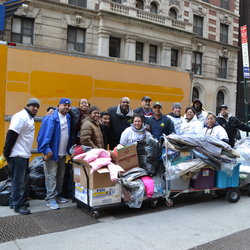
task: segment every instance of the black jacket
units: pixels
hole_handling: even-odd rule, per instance
[[[130,126],[132,121],[133,111],[131,110],[129,110],[128,114],[125,115],[121,113],[119,106],[115,106],[108,109],[108,113],[110,114],[111,123],[110,124],[110,132],[109,143],[111,151],[118,143],[119,145],[121,133],[128,127]]]
[[[248,126],[246,125],[237,118],[233,116],[230,116],[228,120],[219,115],[218,119],[217,117],[217,122],[226,130],[229,140],[229,145],[232,147],[234,147],[235,142],[236,134],[237,129],[248,132],[250,132],[250,126]]]

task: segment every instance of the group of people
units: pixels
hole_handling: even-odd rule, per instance
[[[141,140],[148,135],[152,135],[155,139],[159,140],[163,134],[168,135],[174,133],[181,135],[195,135],[199,136],[208,135],[213,136],[228,143],[233,147],[237,129],[245,131],[250,131],[250,127],[241,122],[235,117],[231,116],[227,105],[221,105],[218,117],[212,113],[204,111],[201,100],[196,99],[191,107],[186,108],[184,117],[180,116],[182,107],[180,103],[174,103],[172,107],[172,112],[166,115],[163,112],[163,105],[159,102],[154,102],[151,107],[151,98],[148,96],[144,96],[141,101],[141,107],[133,110],[130,106],[130,99],[126,97],[121,98],[120,102],[117,106],[111,107],[106,111],[102,111],[96,106],[91,106],[89,102],[85,99],[80,99],[78,107],[71,107],[71,100],[67,98],[61,98],[57,108],[52,107],[48,108],[48,112],[43,119],[37,138],[38,147],[38,151],[44,154],[45,165],[44,169],[45,175],[45,183],[47,192],[45,200],[51,209],[59,209],[59,203],[64,203],[68,201],[61,196],[65,167],[66,156],[70,148],[74,144],[87,146],[94,148],[114,149],[119,144],[126,146],[131,145]],[[24,109],[13,116],[6,137],[3,153],[8,162],[11,174],[12,182],[12,189],[10,201],[10,208],[13,208],[15,212],[25,215],[31,213],[27,206],[25,192],[25,180],[27,173],[29,159],[34,138],[34,117],[37,113],[40,106],[39,100],[35,98],[31,98]]]

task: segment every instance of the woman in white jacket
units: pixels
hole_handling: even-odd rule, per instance
[[[148,132],[143,124],[143,118],[141,115],[135,114],[132,119],[132,123],[130,127],[126,128],[121,135],[120,142],[121,145],[125,146],[129,146],[141,140],[147,136],[148,135],[150,135],[150,133]]]
[[[191,135],[202,136],[204,135],[203,130],[203,122],[201,122],[197,119],[196,114],[196,112],[193,107],[187,107],[185,111],[185,119],[183,123],[181,123],[180,128],[180,135]]]
[[[223,141],[227,143],[229,142],[228,136],[224,128],[218,124],[216,120],[218,118],[213,113],[209,113],[206,120],[204,129],[203,130],[205,135],[211,136]]]

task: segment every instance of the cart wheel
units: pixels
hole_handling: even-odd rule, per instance
[[[218,196],[219,197],[225,197],[226,195],[226,190],[216,190],[215,192]]]
[[[234,188],[230,188],[232,189],[227,190],[226,194],[226,198],[229,202],[234,203],[236,203],[240,198],[240,193],[239,189]]]
[[[152,201],[150,201],[150,205],[153,209],[154,208],[157,206],[158,201],[156,200]]]
[[[99,211],[93,211],[92,214],[95,219],[97,219],[99,216]]]
[[[249,197],[250,195],[250,185],[249,183],[247,187],[248,195]]]
[[[167,205],[165,206],[171,207],[175,204],[174,203],[172,199],[167,199],[165,203]]]

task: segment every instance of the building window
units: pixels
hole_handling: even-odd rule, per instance
[[[192,70],[194,74],[201,75],[202,73],[202,53],[197,52],[193,52],[192,57]]]
[[[143,0],[136,0],[136,8],[143,10],[144,8],[144,4]]]
[[[34,20],[29,18],[15,17],[14,16],[12,20],[11,37],[11,41],[13,42],[27,44],[33,44],[33,40],[34,24]]]
[[[68,3],[72,5],[83,7],[85,7],[86,9],[87,5],[87,0],[69,0],[69,2]]]
[[[157,63],[157,46],[155,45],[150,45],[149,51],[150,49],[149,54],[149,63]]]
[[[120,56],[120,49],[121,39],[116,37],[110,37],[109,46],[109,56],[111,57],[115,57],[119,58]]]
[[[169,11],[169,14],[170,18],[175,19],[176,21],[177,17],[177,11],[176,13],[175,9],[171,8]]]
[[[150,12],[153,13],[158,13],[158,7],[156,3],[155,2],[151,2],[150,7]]]
[[[209,0],[203,0],[201,1],[208,2],[209,2]]]
[[[194,14],[193,27],[193,32],[197,34],[199,36],[203,36],[203,17],[202,17],[195,15]]]
[[[143,61],[143,43],[139,42],[136,42],[136,61]]]
[[[228,43],[228,25],[224,24],[221,23],[220,26],[220,42],[227,43]]]
[[[199,99],[199,90],[195,87],[193,88],[192,97],[192,102],[197,99]]]
[[[112,2],[120,3],[121,5],[121,0],[112,0]]]
[[[228,10],[229,8],[229,0],[221,0],[220,3],[220,7]]]
[[[219,59],[219,70],[218,77],[221,78],[227,78],[227,58],[221,57]]]
[[[174,49],[171,49],[171,66],[176,67],[178,66],[178,50]]]
[[[225,103],[224,97],[224,93],[220,90],[221,91],[218,91],[216,99],[216,114],[220,113],[219,112],[219,107],[223,104]]]
[[[67,49],[72,51],[85,52],[85,42],[86,30],[84,29],[79,28],[71,26],[68,26],[67,39]]]

